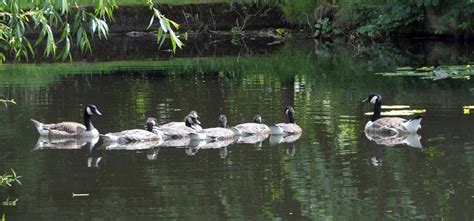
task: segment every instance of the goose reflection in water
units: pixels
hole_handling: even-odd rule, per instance
[[[37,142],[34,147],[34,150],[45,149],[53,149],[74,150],[86,148],[90,150],[96,145],[99,140],[99,137],[89,138],[55,138],[44,136],[40,136],[37,141]]]
[[[99,164],[102,158],[99,151],[97,151],[96,145],[99,141],[99,137],[89,138],[56,138],[50,137],[40,136],[37,141],[33,149],[34,150],[85,150],[88,156],[87,163],[87,167],[99,167]]]
[[[422,145],[420,141],[421,137],[421,136],[415,133],[405,133],[397,134],[392,136],[388,136],[383,134],[378,133],[374,134],[375,133],[369,133],[365,132],[365,134],[368,140],[373,141],[377,144],[392,147],[390,146],[400,145],[398,144],[406,145],[417,148],[422,148]]]
[[[374,155],[370,160],[370,164],[377,167],[382,166],[383,162],[383,154],[384,150],[383,146],[377,145],[376,144],[374,151]]]

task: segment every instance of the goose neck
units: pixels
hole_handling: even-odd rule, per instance
[[[371,118],[372,123],[373,122],[380,118],[381,114],[381,101],[377,101],[374,105],[374,110],[373,114]]]

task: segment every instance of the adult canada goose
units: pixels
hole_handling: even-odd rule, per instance
[[[415,133],[421,127],[420,123],[422,119],[422,116],[417,116],[411,119],[407,120],[402,118],[396,117],[385,117],[381,118],[381,114],[382,98],[379,94],[371,94],[361,102],[369,102],[374,104],[374,111],[370,121],[366,124],[365,129],[365,133],[379,133],[384,134],[387,136],[391,136],[402,133]]]
[[[48,136],[54,138],[77,138],[98,137],[99,133],[97,129],[92,125],[91,118],[92,115],[103,115],[99,111],[95,105],[87,105],[84,110],[84,125],[79,123],[73,122],[65,122],[49,124],[45,124],[35,120],[31,119],[35,126],[38,132],[42,136]]]
[[[202,130],[201,125],[200,127],[201,122],[199,121],[199,117],[196,111],[192,111],[185,117],[183,122],[172,122],[162,125],[158,126],[157,129],[163,133],[166,137],[169,137],[173,139],[177,139],[185,137],[189,137],[190,133]]]
[[[198,139],[217,140],[231,140],[235,138],[236,134],[234,130],[228,128],[227,125],[227,119],[225,115],[220,115],[218,119],[218,123],[219,127],[207,128],[197,132],[193,133],[190,134],[192,140],[193,139]]]
[[[257,135],[255,134],[262,135],[268,135],[270,131],[270,128],[266,125],[262,123],[262,119],[260,115],[255,115],[252,123],[245,123],[234,126],[233,128],[236,132],[237,135],[244,136]]]
[[[285,109],[284,114],[288,116],[289,122],[290,123],[279,123],[274,125],[270,127],[270,134],[275,135],[284,135],[301,134],[302,130],[300,126],[298,126],[295,122],[294,116],[295,112],[292,106],[287,106]]]
[[[156,119],[154,118],[148,118],[146,122],[146,124],[147,130],[139,129],[135,129],[120,131],[121,132],[108,133],[104,135],[99,135],[103,138],[104,142],[108,142],[108,143],[112,142],[123,143],[140,142],[147,141],[160,141],[162,140],[162,136],[158,133],[153,133],[154,126],[156,125]]]

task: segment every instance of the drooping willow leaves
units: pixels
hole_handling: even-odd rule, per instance
[[[113,18],[113,13],[117,6],[114,0],[96,0],[92,1],[93,7],[79,5],[78,3],[66,0],[30,0],[26,1],[16,0],[0,0],[0,63],[11,57],[13,59],[19,61],[25,60],[28,61],[28,58],[38,56],[34,53],[41,47],[43,51],[43,56],[48,57],[52,56],[59,60],[72,59],[72,48],[77,47],[81,53],[92,52],[90,39],[96,36],[100,39],[107,39],[109,36],[109,28],[108,24]],[[183,44],[173,30],[171,24],[177,29],[179,25],[165,17],[154,5],[151,1],[145,2],[153,12],[153,18],[158,18],[160,25],[158,29],[158,42],[161,46],[166,38],[162,33],[169,33],[171,43],[175,52],[177,45],[180,49]],[[33,30],[33,35],[27,35],[26,30]]]

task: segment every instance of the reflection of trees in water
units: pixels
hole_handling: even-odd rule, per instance
[[[422,132],[436,137],[427,137],[427,147],[422,151],[406,148],[385,148],[382,167],[372,167],[368,161],[375,153],[362,133],[366,120],[361,114],[364,110],[355,103],[371,90],[383,90],[393,95],[393,101],[410,100],[415,102],[422,100],[439,107],[446,107],[445,101],[454,97],[461,101],[469,100],[469,82],[448,82],[435,84],[413,79],[375,77],[367,71],[369,67],[382,67],[412,59],[400,53],[395,56],[381,49],[367,50],[370,57],[380,57],[389,61],[372,64],[373,60],[353,55],[351,49],[331,48],[331,56],[317,56],[307,44],[288,43],[277,53],[260,57],[216,58],[211,62],[185,64],[191,60],[172,61],[183,65],[163,70],[116,71],[109,74],[86,74],[68,75],[61,73],[61,65],[54,74],[34,79],[35,73],[19,77],[9,87],[4,86],[14,77],[1,76],[1,93],[18,101],[21,107],[0,116],[7,128],[1,131],[3,136],[32,135],[29,118],[35,116],[50,119],[82,119],[81,106],[85,103],[97,104],[105,116],[94,120],[94,125],[102,132],[133,128],[143,128],[143,121],[149,116],[157,117],[163,122],[182,119],[189,110],[195,109],[201,114],[204,126],[214,126],[218,115],[225,112],[231,125],[247,121],[256,113],[262,114],[267,124],[283,121],[282,108],[290,103],[295,107],[297,123],[305,129],[293,157],[287,157],[283,151],[274,151],[264,144],[261,151],[251,151],[232,147],[226,150],[202,152],[188,158],[182,149],[160,149],[160,158],[146,162],[143,154],[116,152],[108,153],[99,164],[99,170],[85,170],[86,155],[76,152],[56,151],[25,154],[18,148],[23,166],[11,166],[15,168],[29,167],[21,174],[38,184],[38,188],[24,190],[32,193],[21,198],[25,202],[36,202],[38,197],[49,196],[40,207],[50,211],[80,211],[79,204],[64,206],[64,197],[72,192],[85,192],[94,195],[90,206],[103,207],[122,215],[136,214],[134,209],[139,208],[142,214],[153,213],[157,216],[190,219],[219,219],[232,218],[251,219],[292,218],[289,213],[311,219],[331,216],[336,219],[377,219],[395,216],[412,219],[411,214],[443,215],[462,219],[462,215],[469,216],[471,212],[460,208],[469,208],[470,200],[462,197],[472,195],[471,165],[474,161],[466,149],[470,146],[452,137],[468,137],[469,128],[462,123],[466,118],[431,120],[425,120]],[[436,124],[461,130],[440,132]],[[143,151],[152,159],[156,153]],[[209,211],[201,217],[195,217],[203,211]],[[442,143],[455,143],[451,147]],[[436,97],[430,94],[437,90]]]

